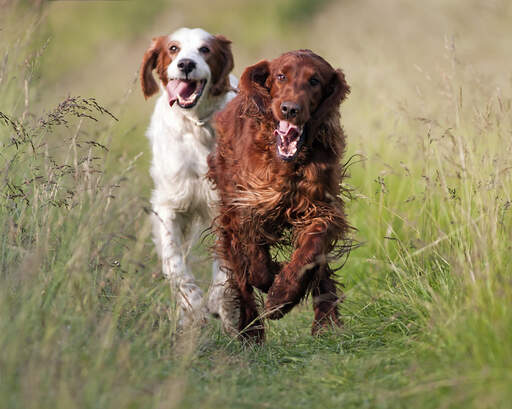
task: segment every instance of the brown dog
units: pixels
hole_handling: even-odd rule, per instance
[[[345,148],[345,137],[340,124],[339,105],[350,91],[341,70],[335,70],[321,57],[308,50],[301,50],[286,53],[272,61],[262,61],[246,69],[240,80],[240,92],[215,118],[218,141],[217,149],[208,157],[209,171],[208,175],[220,193],[220,212],[215,224],[217,239],[216,250],[230,279],[232,296],[239,305],[239,315],[233,326],[242,336],[261,341],[264,336],[264,330],[254,297],[253,286],[268,294],[265,315],[272,319],[279,319],[311,291],[313,295],[314,313],[313,334],[329,324],[340,324],[337,308],[339,298],[332,272],[328,264],[328,256],[344,238],[349,228],[340,196],[340,183],[343,175],[340,160]],[[292,243],[294,251],[289,262],[283,265],[274,260],[270,253],[271,247],[281,248]]]

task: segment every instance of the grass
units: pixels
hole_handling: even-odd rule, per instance
[[[242,67],[282,49],[309,46],[344,68],[353,91],[342,110],[352,164],[346,186],[352,189],[352,199],[347,199],[349,219],[358,230],[355,237],[364,244],[352,252],[339,277],[345,285],[344,328],[315,339],[308,335],[313,313],[307,302],[280,322],[268,322],[268,340],[264,346],[245,346],[225,336],[216,321],[199,331],[177,335],[172,293],[161,277],[147,213],[151,182],[147,172],[148,150],[142,137],[151,109],[134,89],[133,74],[152,34],[169,31],[168,22],[147,10],[138,22],[137,4],[76,6],[53,1],[32,13],[24,9],[18,26],[7,22],[26,3],[14,4],[0,19],[3,36],[0,45],[0,142],[0,408],[310,408],[507,408],[512,400],[512,309],[511,253],[512,85],[504,58],[512,34],[508,23],[512,10],[506,2],[432,1],[429,8],[415,2],[324,2],[319,9],[300,9],[302,1],[275,4],[258,17],[251,5],[225,0],[236,19],[219,16],[223,13],[200,8],[195,12],[184,2],[169,10],[174,25],[201,25],[234,39],[238,76]],[[127,69],[98,62],[97,68],[72,59],[56,67],[63,83],[61,89],[47,73],[55,66],[56,40],[43,46],[50,31],[69,36],[59,46],[84,55],[100,54],[101,33],[116,41],[111,58],[125,57]],[[81,30],[95,30],[96,14],[106,12],[101,21],[113,21],[112,30],[105,26],[89,39],[78,28],[66,29],[66,17],[84,14]],[[193,267],[206,290],[209,278],[209,260],[201,246],[193,253]],[[115,36],[133,24],[133,37]],[[98,78],[108,78],[106,89],[98,88]],[[116,9],[124,19],[116,21]],[[304,14],[312,14],[306,25]]]

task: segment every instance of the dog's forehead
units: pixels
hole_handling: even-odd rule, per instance
[[[295,52],[291,52],[282,55],[271,62],[271,69],[273,72],[282,71],[295,76],[298,75],[307,75],[318,74],[321,76],[328,76],[333,70],[326,61],[313,54],[299,54]]]
[[[181,28],[170,35],[170,40],[173,41],[179,42],[182,48],[189,47],[198,47],[213,37],[211,34],[204,30],[199,28],[189,29],[191,28]]]

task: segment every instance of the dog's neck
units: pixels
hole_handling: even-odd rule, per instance
[[[202,103],[199,104],[191,110],[183,110],[182,115],[190,121],[195,125],[201,127],[209,124],[214,114],[217,109],[217,104],[213,103],[204,103],[206,101],[201,101]]]
[[[222,103],[223,99],[225,98],[225,94],[217,96],[213,96],[209,94],[203,96],[198,102],[197,105],[190,109],[184,109],[177,106],[173,109],[177,109],[183,117],[192,122],[194,125],[202,127],[210,123],[212,118],[214,114],[219,108]]]

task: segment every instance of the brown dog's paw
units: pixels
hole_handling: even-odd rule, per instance
[[[286,313],[290,311],[292,307],[288,308],[290,309],[284,308],[287,306],[282,304],[274,305],[267,302],[265,304],[265,317],[272,320],[277,320],[282,318]]]
[[[241,340],[249,343],[262,344],[265,340],[265,330],[263,322],[261,319],[257,318],[257,319],[240,329],[238,335]]]
[[[241,303],[240,308],[240,316],[238,330],[238,338],[243,341],[259,344],[263,343],[265,339],[265,330],[263,321],[259,315],[257,310],[254,305]]]
[[[343,327],[343,321],[339,318],[336,306],[335,306],[327,313],[321,314],[317,314],[317,311],[315,311],[315,318],[312,325],[311,334],[314,336],[320,335],[330,330]]]
[[[269,291],[265,304],[265,315],[267,318],[276,320],[282,318],[287,313],[296,305],[299,303],[304,294],[299,285],[295,282],[291,282],[278,275]]]
[[[240,293],[236,289],[228,288],[224,295],[219,311],[224,331],[233,338],[237,338],[242,341],[259,344],[263,343],[265,339],[265,334],[264,325],[256,310],[244,304],[240,297]]]

